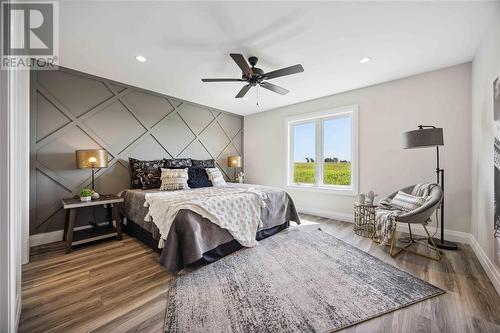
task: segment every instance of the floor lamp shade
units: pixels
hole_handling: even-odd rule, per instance
[[[403,133],[402,140],[403,138],[403,149],[422,148],[430,147],[443,146],[444,145],[443,134],[443,128],[424,128],[422,129],[414,130]]]
[[[101,149],[90,149],[86,150],[76,150],[76,164],[79,169],[96,168],[104,168],[108,167],[108,155],[106,151]]]

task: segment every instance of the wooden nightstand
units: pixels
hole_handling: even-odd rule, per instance
[[[74,198],[62,199],[63,208],[66,210],[66,216],[63,239],[66,243],[66,253],[70,253],[72,249],[72,246],[82,244],[116,236],[116,239],[122,240],[121,221],[120,213],[117,205],[125,200],[115,195],[102,195],[99,199],[86,202],[81,202],[79,198]],[[112,218],[115,222],[115,226],[113,226],[113,221],[109,221],[109,224],[99,226],[75,231],[74,227],[77,209],[94,206],[98,206],[99,205],[110,205],[112,212]]]

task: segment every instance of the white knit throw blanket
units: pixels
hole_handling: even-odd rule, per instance
[[[196,189],[149,193],[145,197],[145,207],[150,207],[144,221],[153,221],[158,228],[161,236],[158,247],[163,248],[164,244],[177,213],[182,209],[187,209],[197,213],[211,222],[228,231],[242,246],[251,247],[258,245],[255,239],[258,227],[263,225],[260,218],[261,208],[265,206],[266,194],[253,188],[223,188],[207,187]]]

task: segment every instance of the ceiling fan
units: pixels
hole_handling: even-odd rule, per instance
[[[289,90],[268,82],[266,80],[274,79],[275,78],[299,73],[304,71],[303,67],[299,64],[266,73],[261,69],[254,66],[258,63],[258,58],[253,56],[248,58],[248,60],[248,64],[243,56],[244,55],[231,53],[230,55],[242,71],[242,79],[232,78],[224,78],[202,79],[202,82],[247,82],[235,97],[236,98],[243,98],[250,89],[251,88],[257,85],[261,87],[282,95],[288,94]],[[249,62],[251,66],[249,66]]]

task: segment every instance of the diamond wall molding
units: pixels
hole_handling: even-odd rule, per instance
[[[229,154],[243,155],[241,144],[243,137],[243,117],[241,116],[163,95],[61,67],[56,71],[32,71],[31,76],[31,127],[30,234],[34,234],[63,229],[64,221],[60,199],[77,194],[81,188],[90,186],[90,171],[75,169],[74,150],[88,148],[101,148],[107,151],[110,159],[108,168],[99,169],[96,173],[96,186],[99,193],[116,193],[128,187],[128,158],[153,159],[183,157],[198,159],[213,158],[226,177],[230,179],[226,161]],[[85,224],[94,216],[102,219],[105,215],[103,211],[89,211],[87,215],[81,213],[77,225]],[[69,119],[61,124],[63,117]],[[39,114],[45,118],[39,121]]]

